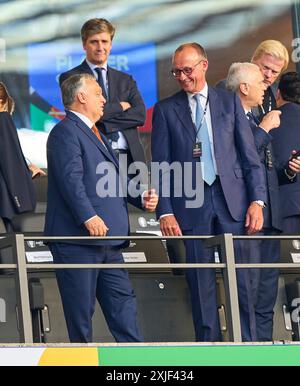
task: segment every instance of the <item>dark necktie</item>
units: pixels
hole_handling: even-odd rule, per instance
[[[246,114],[248,118],[251,125],[253,126],[257,126],[259,125],[259,121],[258,120],[254,115],[252,112],[249,112]]]
[[[107,91],[103,80],[102,71],[105,71],[105,69],[100,67],[97,67],[93,70],[95,70],[98,76],[98,77],[97,81],[100,86],[102,90],[102,93],[107,102],[108,100]],[[116,142],[118,141],[119,135],[117,131],[116,132],[108,133],[106,133],[107,136],[111,141]]]
[[[272,110],[276,108],[276,100],[273,93],[271,88],[269,87],[268,87],[264,94],[264,98],[262,106],[259,106],[259,119],[261,120],[263,117],[265,115]]]
[[[98,76],[98,77],[97,81],[100,86],[102,90],[102,93],[105,99],[107,100],[107,95],[106,88],[104,84],[102,73],[102,71],[105,69],[98,67],[97,67],[93,70],[95,70]]]

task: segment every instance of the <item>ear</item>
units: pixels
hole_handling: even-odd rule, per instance
[[[241,83],[239,86],[239,90],[242,95],[246,95],[246,97],[249,93],[249,90],[250,88],[248,84],[246,83]]]
[[[276,94],[276,100],[282,99],[281,98],[281,94],[279,89],[277,89]]]
[[[78,91],[77,97],[78,101],[82,104],[86,104],[87,97],[84,91],[80,91],[79,93]]]
[[[208,60],[205,60],[203,63],[203,71],[206,72],[208,70],[208,66],[209,64]]]

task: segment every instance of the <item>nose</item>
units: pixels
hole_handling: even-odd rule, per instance
[[[271,79],[272,74],[272,70],[270,69],[266,69],[264,72],[265,77],[269,79],[270,77]]]
[[[102,48],[102,43],[101,42],[97,42],[97,50],[101,50]]]
[[[185,79],[186,79],[187,76],[185,75],[183,71],[181,71],[180,74],[181,75],[176,78],[181,81]]]

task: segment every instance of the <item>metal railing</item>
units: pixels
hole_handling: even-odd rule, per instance
[[[139,236],[83,237],[46,237],[42,235],[32,236],[24,236],[24,234],[11,234],[13,235],[3,236],[0,240],[0,249],[11,247],[16,260],[15,264],[0,264],[0,269],[11,269],[16,270],[16,289],[18,313],[20,333],[20,343],[33,343],[33,334],[28,283],[28,269],[34,270],[47,269],[81,269],[85,268],[102,269],[122,268],[139,269],[168,268],[199,269],[210,268],[223,270],[225,299],[228,311],[226,317],[228,326],[229,340],[233,342],[242,342],[239,309],[236,269],[255,268],[278,268],[291,269],[300,268],[300,263],[259,263],[255,264],[235,263],[234,248],[234,240],[254,240],[267,239],[290,240],[299,239],[300,237],[295,235],[287,236],[234,236],[231,234],[224,234],[216,236]],[[179,240],[204,240],[204,246],[209,247],[218,247],[223,263],[158,263],[154,264],[148,263],[97,264],[64,264],[26,263],[25,244],[26,241],[54,241],[91,240],[124,240]]]

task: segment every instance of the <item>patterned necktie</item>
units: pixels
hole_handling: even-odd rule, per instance
[[[246,114],[248,118],[250,123],[254,126],[258,126],[259,125],[259,121],[254,115],[252,112],[249,112]]]
[[[97,81],[100,86],[102,90],[102,93],[105,99],[107,100],[107,92],[106,88],[104,84],[103,78],[102,71],[106,69],[98,67],[97,67],[93,70],[95,70],[98,76],[98,77]]]
[[[216,178],[216,175],[213,162],[211,149],[210,144],[206,119],[204,118],[202,125],[200,129],[197,134],[197,138],[201,143],[202,149],[202,153],[201,160],[204,166],[204,180],[208,185],[212,185]],[[197,130],[199,129],[204,113],[201,105],[200,98],[200,93],[193,96],[196,102],[196,111],[195,122]]]
[[[104,144],[103,140],[99,131],[97,127],[95,126],[97,125],[93,125],[91,129],[95,135],[99,140],[102,144]]]

